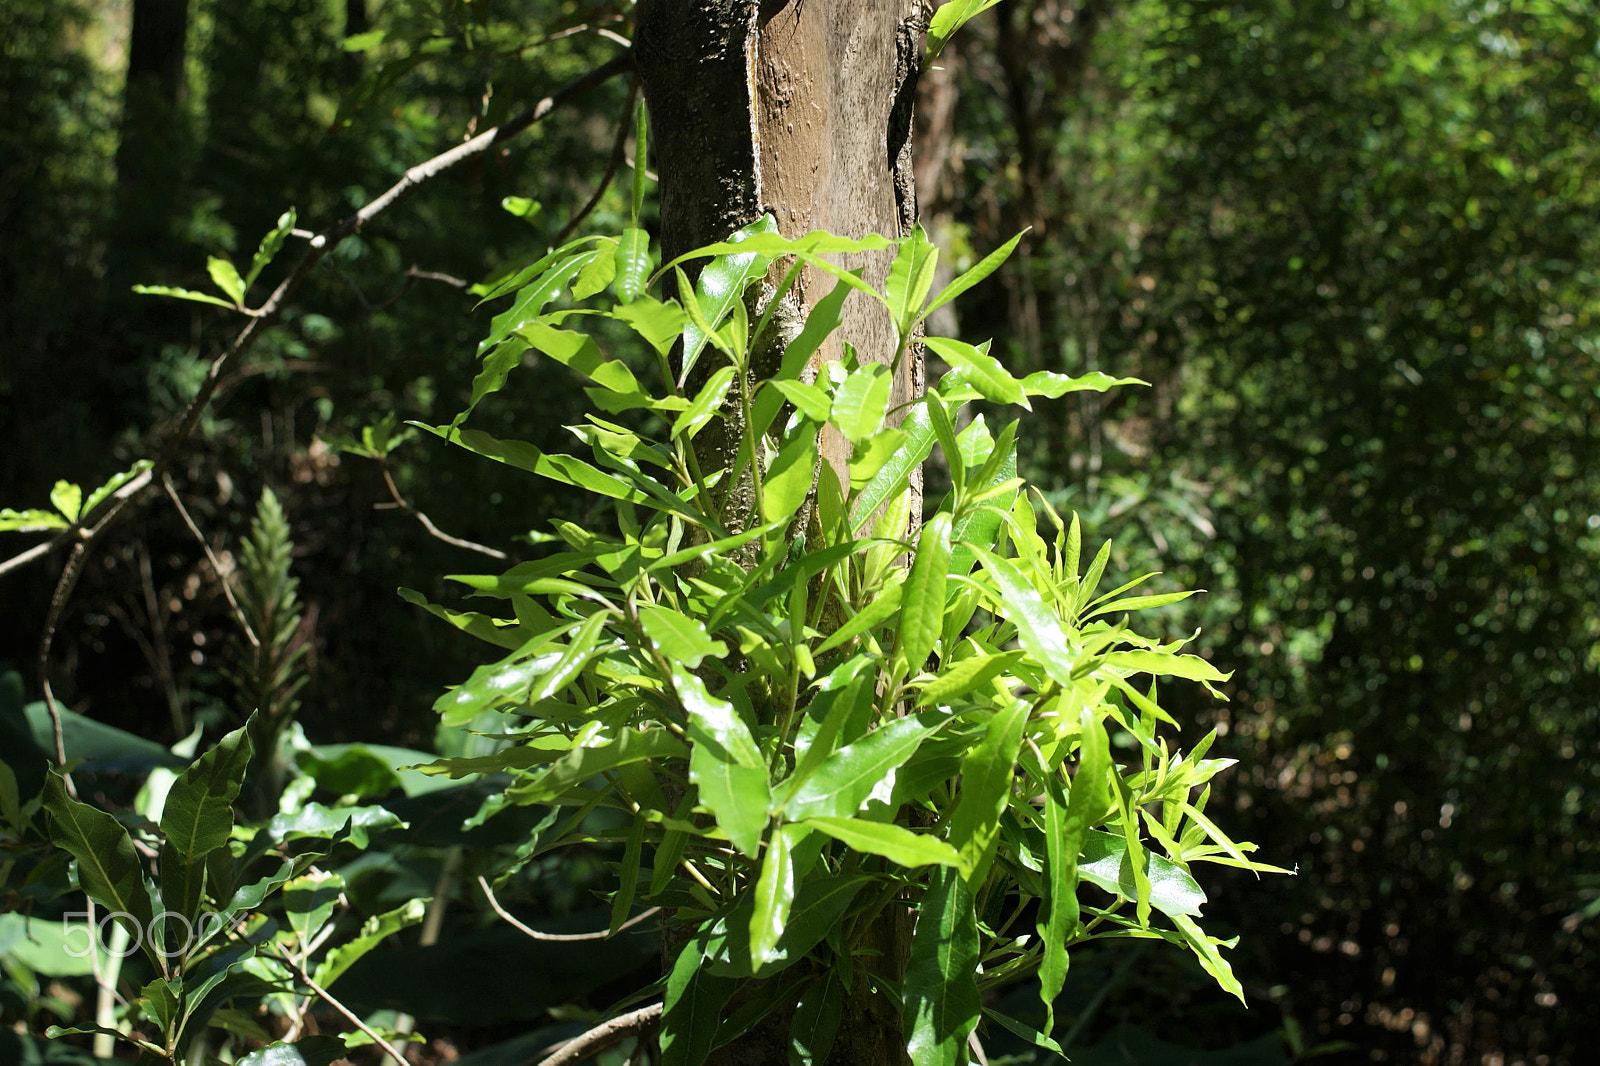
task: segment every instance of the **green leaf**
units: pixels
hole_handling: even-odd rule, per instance
[[[683,741],[665,729],[622,729],[610,743],[575,748],[556,760],[541,774],[533,780],[514,785],[506,790],[506,799],[519,804],[538,804],[558,801],[572,789],[603,772],[634,763],[659,759],[681,758],[689,751]]]
[[[619,301],[624,305],[629,304],[646,292],[651,263],[649,233],[642,228],[630,227],[623,231],[614,254],[615,270],[614,286]]]
[[[983,741],[967,753],[962,763],[960,799],[951,817],[949,840],[960,851],[962,871],[972,885],[981,887],[998,838],[1000,817],[1010,803],[1016,762],[1030,705],[1019,700],[995,713],[989,722]]]
[[[1046,837],[1046,859],[1048,875],[1048,916],[1039,922],[1039,932],[1044,951],[1040,965],[1041,997],[1047,1013],[1046,1031],[1053,1031],[1053,1005],[1063,986],[1069,962],[1066,942],[1076,931],[1081,916],[1077,896],[1080,855],[1091,824],[1102,816],[1108,803],[1107,776],[1115,772],[1105,731],[1091,709],[1084,708],[1080,715],[1080,750],[1078,767],[1065,803],[1059,794],[1059,781],[1052,780],[1045,793]]]
[[[78,880],[86,893],[118,918],[159,971],[161,967],[157,954],[160,946],[151,944],[152,907],[138,856],[126,829],[109,814],[69,797],[60,774],[52,771],[45,781],[42,806],[50,815],[50,839],[78,860]]]
[[[929,314],[958,297],[991,275],[1010,257],[1026,230],[1024,230],[951,282],[928,304],[924,315]]]
[[[633,176],[630,205],[630,229],[638,230],[638,224],[643,205],[648,174],[648,108],[642,98],[639,103],[636,117],[635,140],[633,164]],[[644,279],[642,275],[640,281],[642,290]],[[622,297],[625,304],[630,297]]]
[[[660,354],[668,352],[681,334],[688,317],[685,312],[676,302],[664,302],[642,293],[632,300],[609,310],[607,316],[626,323]],[[623,246],[619,245],[619,253]]]
[[[51,502],[69,523],[78,521],[81,512],[82,490],[78,485],[64,480],[57,480],[50,494]]]
[[[947,512],[940,512],[927,522],[920,536],[915,557],[904,585],[900,622],[900,640],[907,664],[913,673],[919,672],[930,656],[942,632],[950,551],[951,515]]]
[[[692,259],[736,253],[755,252],[770,258],[789,255],[844,255],[881,250],[892,246],[895,242],[879,234],[868,234],[860,239],[840,236],[821,230],[814,230],[800,237],[786,238],[777,232],[776,224],[768,214],[761,222],[753,224],[725,241],[701,247],[678,256],[662,270]]]
[[[804,833],[792,827],[779,827],[770,834],[755,889],[749,926],[751,970],[756,970],[767,962],[784,930],[793,901],[795,885],[795,874],[792,850],[797,837]]]
[[[913,325],[921,316],[922,308],[933,283],[939,250],[929,240],[920,222],[903,241],[892,265],[885,286],[886,301],[901,338],[908,336]]]
[[[1126,385],[1149,386],[1148,382],[1135,378],[1114,378],[1099,371],[1075,377],[1051,371],[1037,371],[1026,376],[1022,381],[1023,390],[1028,395],[1041,395],[1052,399],[1071,392],[1086,391],[1105,392],[1111,388]]]
[[[1125,899],[1138,899],[1138,884],[1128,844],[1123,836],[1089,829],[1079,858],[1078,869],[1080,878]],[[1197,916],[1206,900],[1205,893],[1183,867],[1141,848],[1144,875],[1148,879],[1150,904],[1169,916],[1188,915]]]
[[[762,501],[763,519],[769,523],[782,522],[792,517],[799,509],[810,492],[815,476],[818,452],[817,434],[805,423],[783,446],[764,475]]]
[[[1016,627],[1019,640],[1031,659],[1064,688],[1072,686],[1072,656],[1060,621],[1048,608],[1037,590],[1032,587],[1013,563],[1000,558],[976,543],[968,545],[982,562],[985,572],[993,579],[1003,605],[1005,618]]]
[[[482,356],[525,326],[537,320],[549,303],[555,299],[569,280],[585,267],[594,257],[603,253],[591,250],[557,258],[553,265],[546,267],[552,256],[535,265],[536,273],[517,293],[511,307],[492,319],[488,336],[479,344],[478,354]],[[499,294],[498,289],[485,299],[490,299]]]
[[[34,509],[19,511],[7,508],[0,510],[0,532],[25,532],[70,529],[71,522],[55,512]]]
[[[773,380],[766,383],[766,387],[777,391],[786,399],[805,417],[819,423],[827,422],[833,410],[833,402],[820,386],[797,381],[783,380]]]
[[[688,733],[694,744],[690,759],[690,780],[699,787],[701,800],[737,849],[753,858],[758,852],[761,834],[766,827],[771,799],[767,768],[746,725],[732,704],[710,695],[701,679],[674,663],[671,680],[688,716]]]
[[[207,262],[207,271],[212,281],[232,302],[236,306],[242,306],[245,293],[245,284],[233,264],[229,260],[214,256],[209,256]]]
[[[853,528],[858,528],[886,502],[904,491],[912,474],[931,453],[936,438],[926,405],[938,400],[928,400],[914,406],[898,428],[904,435],[899,446],[857,493],[851,512]]]
[[[418,591],[402,587],[397,591],[400,598],[443,620],[453,627],[494,645],[510,650],[520,648],[526,639],[517,632],[517,627],[498,625],[492,617],[480,613],[457,611],[430,602]]]
[[[711,974],[702,968],[706,949],[704,938],[697,938],[684,945],[667,978],[660,1036],[661,1066],[702,1066],[714,1046],[720,1013],[733,992],[735,980]]]
[[[790,1066],[823,1066],[832,1048],[842,1014],[844,987],[831,972],[823,973],[801,996],[791,1022],[789,1060]]]
[[[867,363],[848,375],[835,391],[832,404],[832,420],[836,428],[852,443],[861,441],[875,433],[882,421],[889,397],[891,381],[887,368],[881,364]]]
[[[1191,917],[1182,913],[1171,916],[1174,926],[1196,956],[1205,970],[1212,975],[1222,989],[1238,998],[1241,1003],[1245,1002],[1242,985],[1233,973],[1228,962],[1221,957],[1218,947],[1227,943],[1205,934]]]
[[[981,686],[1004,672],[1024,658],[1024,651],[1010,651],[996,654],[982,654],[963,659],[948,667],[942,668],[934,680],[924,686],[918,700],[918,706],[945,706],[955,699]]]
[[[592,338],[583,333],[556,328],[543,321],[532,321],[518,328],[516,334],[536,350],[550,358],[588,377],[607,390],[620,393],[636,393],[641,391],[641,386],[625,363],[620,360],[605,357]]]
[[[919,903],[909,959],[902,990],[902,1023],[911,1060],[919,1066],[966,1066],[968,1038],[979,1018],[980,1004],[975,976],[980,951],[973,898],[964,878],[955,869],[941,866],[931,872],[928,889]]]
[[[795,821],[817,817],[851,817],[874,791],[893,779],[894,772],[908,761],[924,740],[950,719],[941,712],[925,712],[919,715],[894,719],[832,753],[808,777],[788,779],[788,793],[782,804],[785,818]]]
[[[1014,404],[1031,409],[1021,382],[1008,372],[999,360],[976,347],[953,339],[938,337],[926,337],[922,342],[959,372],[961,379],[977,390],[984,398],[997,403]]]
[[[900,429],[890,427],[881,430],[863,442],[857,443],[849,463],[849,475],[852,488],[858,490],[865,487],[876,475],[881,468],[902,451],[905,434]]]
[[[576,301],[586,300],[610,286],[616,274],[617,262],[613,247],[608,239],[601,241],[597,249],[597,254],[585,266],[575,280],[571,292],[572,299]]]
[[[814,816],[804,819],[800,824],[814,828],[843,843],[858,852],[880,855],[904,867],[913,868],[930,865],[960,866],[961,856],[951,845],[928,834],[917,833],[896,824],[874,822],[853,818]]]
[[[722,976],[766,978],[800,961],[826,936],[835,931],[858,893],[872,878],[862,875],[815,875],[797,886],[788,921],[775,947],[759,970],[751,970],[748,940],[752,905],[749,899],[742,900],[724,920],[718,922],[706,948],[709,970]]]
[[[798,382],[810,359],[828,336],[842,324],[842,305],[852,289],[848,286],[836,284],[808,314],[800,332],[786,347],[778,369],[770,381]],[[758,393],[752,406],[751,428],[757,436],[764,435],[781,406],[781,394],[765,388]]]
[[[705,327],[716,330],[749,286],[764,274],[771,258],[754,250],[755,245],[749,245],[750,250],[740,249],[720,254],[704,267],[696,283],[693,295],[704,318],[704,323],[689,322],[684,329],[680,380],[685,380],[709,339]],[[736,247],[759,234],[776,234],[776,222],[771,215],[763,215],[761,219],[737,231],[724,245]]]
[[[705,657],[721,658],[727,654],[727,644],[709,637],[702,623],[666,606],[646,606],[639,609],[640,622],[651,641],[668,661],[678,663],[690,670],[697,669]]]
[[[161,893],[164,905],[192,922],[198,918],[204,899],[205,856],[227,844],[234,822],[232,805],[239,792],[253,752],[246,725],[226,735],[213,748],[183,771],[169,789],[159,822],[165,839],[160,851]]]
[[[1221,672],[1204,659],[1194,655],[1142,650],[1125,650],[1106,653],[1096,664],[1097,668],[1107,667],[1132,673],[1147,673],[1158,676],[1174,676],[1203,683],[1228,681],[1233,674]]]
[[[268,846],[275,841],[288,841],[307,838],[330,840],[341,835],[359,849],[365,849],[369,841],[369,832],[405,827],[405,822],[385,808],[378,806],[344,807],[333,809],[312,801],[294,811],[275,816],[257,836],[258,845]]]
[[[927,34],[926,52],[923,62],[924,69],[931,65],[956,31],[977,15],[996,5],[1000,0],[950,0],[935,11],[930,22]]]
[[[301,949],[308,952],[313,941],[329,920],[340,903],[346,885],[341,875],[314,870],[304,876],[293,878],[284,884],[282,892],[286,919],[299,941]]]
[[[171,286],[147,285],[133,285],[132,290],[135,294],[163,296],[219,306],[233,310],[237,309],[235,304],[208,294]]]
[[[297,217],[295,208],[291,207],[280,215],[273,229],[264,235],[253,258],[250,269],[244,280],[243,286],[246,291],[256,280],[264,268],[275,258],[296,224]],[[382,31],[377,31],[381,39]]]
[[[89,493],[80,511],[80,517],[90,516],[100,504],[124,486],[149,470],[153,464],[151,460],[143,459],[136,462],[127,470],[114,475],[103,484]]]
[[[814,650],[817,655],[843,645],[852,639],[885,623],[900,610],[904,584],[897,583],[881,590],[879,595],[837,629]]]
[[[672,436],[692,439],[698,431],[716,415],[735,379],[736,369],[731,365],[724,365],[711,375],[688,407],[677,416],[672,427]]]
[[[237,1066],[328,1066],[347,1056],[348,1052],[342,1039],[335,1036],[320,1034],[301,1038],[293,1043],[278,1042],[248,1054],[237,1061]]]
[[[419,923],[424,919],[429,901],[424,898],[413,898],[394,909],[366,920],[357,936],[332,948],[316,968],[313,978],[321,987],[328,988],[358,960],[367,954],[389,936],[403,929]]]

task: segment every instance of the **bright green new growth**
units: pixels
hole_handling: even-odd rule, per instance
[[[1109,544],[1083,570],[1080,525],[1034,503],[1016,472],[1014,422],[995,437],[980,415],[957,434],[962,406],[976,399],[1006,405],[1123,383],[1104,376],[1012,375],[983,347],[935,337],[926,343],[954,367],[925,398],[891,412],[884,367],[854,361],[806,370],[848,298],[883,302],[900,332],[899,359],[928,313],[999,267],[1011,245],[930,298],[935,250],[920,230],[902,241],[883,293],[822,255],[885,246],[883,238],[779,237],[770,218],[683,260],[710,257],[694,287],[679,273],[682,302],[650,295],[648,249],[635,232],[568,244],[489,293],[514,299],[493,322],[471,404],[494,392],[534,352],[585,375],[595,411],[571,429],[589,456],[555,454],[452,424],[420,427],[476,453],[614,500],[616,533],[555,523],[567,549],[500,574],[455,576],[477,595],[509,600],[507,616],[456,617],[453,623],[512,651],[438,700],[444,720],[508,738],[498,754],[430,765],[436,774],[509,773],[512,783],[495,804],[554,804],[574,812],[538,849],[602,842],[626,845],[612,925],[635,903],[660,905],[686,926],[688,941],[666,981],[662,1045],[667,1063],[690,1063],[797,996],[796,1061],[821,1062],[829,1051],[812,1027],[819,1010],[834,1017],[853,968],[875,964],[864,938],[888,908],[914,907],[917,919],[900,997],[906,1037],[918,1063],[964,1063],[983,988],[1039,973],[1046,1008],[1060,989],[1072,946],[1101,937],[1159,937],[1190,950],[1227,991],[1242,991],[1212,939],[1193,920],[1205,898],[1188,869],[1197,860],[1267,871],[1203,815],[1206,783],[1230,761],[1204,759],[1211,737],[1185,758],[1167,746],[1155,679],[1170,676],[1211,686],[1228,678],[1203,659],[1131,630],[1128,614],[1188,595],[1129,595],[1139,580],[1101,594]],[[743,295],[780,257],[831,274],[840,283],[785,349],[774,377],[759,381],[750,369],[776,297],[749,311]],[[654,386],[580,330],[597,315],[622,321],[642,337],[656,370]],[[937,443],[951,472],[953,492],[917,529],[910,526],[910,478]],[[701,471],[692,438],[723,409],[738,411],[744,431],[730,471]],[[818,460],[816,439],[827,423],[855,445],[845,471]],[[586,815],[600,806],[624,811],[632,828],[591,833]],[[750,513],[729,518],[722,497],[745,478],[755,491]],[[799,983],[762,982],[810,956],[822,965]],[[580,303],[610,286],[618,298],[587,309],[556,303],[564,288]],[[1113,894],[1105,907],[1077,900],[1082,880]],[[692,360],[713,361],[697,392],[685,390]],[[754,996],[732,1017],[721,1009],[747,985]],[[1128,738],[1129,766],[1111,756],[1114,735]],[[1038,926],[1017,921],[1037,899]]]

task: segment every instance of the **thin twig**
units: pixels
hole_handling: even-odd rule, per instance
[[[663,1010],[663,1004],[657,1003],[608,1020],[566,1043],[539,1062],[538,1066],[571,1066],[608,1048],[634,1034],[647,1030],[658,1023]]]
[[[380,1048],[400,1066],[410,1066],[406,1059],[386,1042],[358,1016],[314,981],[304,969],[293,961],[280,946],[277,956],[319,997],[325,1001],[372,1040],[375,1045]]]
[[[435,281],[460,289],[466,289],[472,284],[467,280],[443,273],[423,270],[414,265],[407,270],[405,277],[412,279]]]
[[[614,934],[608,931],[578,934],[555,934],[536,931],[521,922],[503,908],[496,898],[484,877],[479,874],[477,881],[491,907],[497,914],[526,935],[535,940],[562,942],[603,940]],[[661,907],[651,907],[618,926],[618,933],[650,917],[659,911]]]
[[[235,596],[228,578],[208,543],[179,498],[169,477],[164,475],[162,481],[164,489],[174,504],[187,527],[196,538],[221,585],[225,596],[238,622],[252,647],[259,649],[260,643]]]
[[[617,132],[612,151],[595,192],[584,206],[572,217],[553,243],[557,247],[563,245],[582,222],[596,207],[611,183],[625,155],[627,138],[632,124],[630,120],[633,113],[639,88],[639,80],[637,76],[631,80],[628,96],[618,123]]]
[[[154,457],[151,467],[114,494],[105,514],[91,531],[75,530],[76,543],[54,591],[41,639],[37,662],[42,692],[55,731],[58,763],[65,763],[59,712],[49,682],[50,652],[55,631],[93,546],[124,513],[142,488],[164,475],[194,431],[224,376],[276,321],[290,297],[329,251],[436,177],[468,159],[491,150],[549,115],[554,109],[633,67],[631,50],[577,78],[512,119],[409,169],[400,181],[352,215],[336,223],[310,239],[308,250],[260,307],[249,312],[250,320],[212,363],[178,425]],[[51,544],[64,543],[71,537],[61,537]],[[69,777],[66,782],[69,792],[74,790]]]
[[[505,561],[510,557],[500,550],[446,534],[431,521],[426,514],[415,508],[404,499],[393,480],[385,459],[382,463],[382,471],[385,482],[397,507],[416,518],[431,535],[440,540],[451,545],[483,554],[500,561]]]

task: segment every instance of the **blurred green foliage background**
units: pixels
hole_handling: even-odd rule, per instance
[[[1120,547],[1115,566],[1210,592],[1165,610],[1174,635],[1201,627],[1205,652],[1234,675],[1229,705],[1190,707],[1195,737],[1218,724],[1234,769],[1212,809],[1297,879],[1219,881],[1211,904],[1243,937],[1234,959],[1256,1009],[1241,1016],[1174,960],[1076,957],[1069,991],[1086,1004],[1079,1045],[1105,1056],[1133,1023],[1152,1063],[1160,1040],[1216,1050],[1214,1061],[1277,1061],[1318,1050],[1330,1061],[1568,1063],[1600,1037],[1600,805],[1600,7],[1590,0],[1008,0],[966,29],[923,80],[918,165],[923,218],[959,261],[1033,227],[1018,256],[942,331],[987,338],[1015,370],[1105,371],[1152,385],[1047,405],[1023,439],[1026,472]],[[312,230],[355,210],[412,166],[618,53],[632,5],[548,0],[7,0],[0,26],[0,506],[40,507],[57,477],[95,484],[148,451],[237,326],[226,311],[130,293],[134,282],[205,288],[208,254],[243,259],[289,205]],[[262,487],[277,491],[293,528],[309,677],[299,721],[313,740],[432,745],[432,700],[474,662],[470,644],[396,598],[397,585],[445,597],[441,575],[479,567],[392,504],[382,464],[337,449],[386,415],[437,420],[461,407],[485,321],[463,289],[544,251],[602,180],[629,89],[620,78],[500,153],[446,177],[339,249],[214,405],[176,478],[198,524],[222,551],[241,542]],[[227,606],[203,555],[173,509],[156,504],[122,527],[85,580],[56,640],[54,691],[74,709],[169,745],[196,722],[227,727]],[[398,493],[449,532],[517,554],[573,501],[511,489],[485,464],[412,440],[387,460]],[[574,388],[563,373],[530,367],[476,416],[557,448]],[[28,675],[59,559],[1,579],[0,663]],[[604,232],[626,215],[625,190],[612,190],[583,224]],[[5,533],[6,557],[32,541]]]

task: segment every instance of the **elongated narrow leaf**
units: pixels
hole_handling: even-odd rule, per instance
[[[1173,676],[1203,682],[1226,682],[1232,677],[1231,673],[1222,673],[1204,659],[1194,655],[1184,654],[1173,654],[1143,650],[1126,650],[1107,653],[1101,658],[1098,665],[1135,673],[1148,673],[1159,676]]]
[[[69,797],[59,774],[52,772],[46,779],[42,804],[50,816],[51,839],[78,860],[78,881],[87,894],[117,918],[159,970],[156,952],[160,946],[150,944],[152,909],[139,860],[127,831],[109,814]]]
[[[930,301],[924,312],[924,316],[945,305],[987,278],[1007,260],[1015,249],[1024,233],[1019,233],[1001,247],[997,249],[955,279]]]
[[[706,656],[719,658],[727,654],[727,646],[724,642],[711,639],[700,622],[665,606],[647,606],[639,609],[639,617],[646,634],[668,661],[678,663],[691,670],[696,669]]]
[[[841,433],[852,442],[858,442],[876,433],[882,420],[889,397],[891,380],[886,367],[876,363],[868,363],[850,374],[834,393],[832,408],[832,420]]]
[[[607,390],[620,393],[635,393],[640,391],[640,385],[627,365],[620,360],[605,357],[593,339],[586,334],[557,328],[541,321],[534,321],[521,326],[515,334],[526,341],[533,349],[589,378]]]
[[[169,789],[160,822],[165,841],[160,851],[161,893],[164,906],[192,922],[199,916],[204,896],[205,856],[227,844],[234,822],[232,804],[238,794],[253,752],[245,726],[224,736],[217,745],[183,771]]]
[[[687,317],[685,311],[675,302],[657,300],[642,292],[632,300],[605,312],[608,316],[628,324],[659,353],[664,354],[670,349],[682,332]],[[619,245],[619,255],[624,246]]]
[[[999,360],[976,347],[950,338],[928,337],[922,342],[957,370],[961,371],[963,379],[987,399],[997,403],[1014,404],[1031,409],[1021,382],[1008,372]]]
[[[978,14],[997,4],[1000,0],[950,0],[936,10],[930,22],[927,34],[926,54],[923,63],[924,69],[934,61],[956,31]]]
[[[207,269],[212,281],[236,306],[242,305],[245,292],[244,283],[231,261],[211,255],[207,262]]]
[[[860,890],[872,879],[863,875],[814,876],[797,886],[788,921],[776,945],[759,968],[751,970],[748,940],[752,905],[747,896],[724,920],[718,922],[707,944],[708,970],[720,976],[765,978],[778,973],[804,958],[825,936],[836,930]]]
[[[772,377],[773,382],[799,382],[802,373],[822,343],[843,322],[842,307],[851,290],[850,286],[837,284],[810,311],[800,332],[786,347],[778,369]],[[783,395],[771,389],[763,389],[757,395],[752,406],[751,429],[758,436],[764,435],[781,408]]]
[[[520,805],[556,802],[571,789],[602,772],[633,763],[655,759],[682,758],[687,752],[687,747],[681,739],[664,729],[627,729],[622,731],[608,744],[574,749],[555,761],[537,778],[506,790],[507,799]]]
[[[0,532],[24,532],[68,529],[72,522],[56,512],[40,509],[16,510],[8,508],[0,510]]]
[[[921,316],[922,308],[933,283],[939,250],[929,240],[922,226],[918,223],[903,242],[892,265],[885,286],[885,296],[890,312],[902,338],[908,335],[912,326]]]
[[[947,668],[942,668],[936,678],[924,686],[918,700],[920,706],[937,706],[944,705],[978,688],[1008,670],[1025,656],[1020,650],[999,653],[978,655],[962,660]]]
[[[918,908],[909,961],[903,985],[902,1020],[911,1061],[920,1066],[964,1066],[967,1059],[967,1039],[979,1019],[980,1005],[975,975],[980,953],[973,898],[960,872],[948,867],[936,867]]]
[[[904,436],[898,448],[878,469],[856,495],[851,512],[853,528],[859,528],[886,502],[905,491],[912,473],[931,453],[936,438],[926,404],[939,402],[931,400],[914,406],[899,427]]]
[[[492,319],[487,337],[479,344],[478,353],[481,357],[521,328],[537,320],[544,310],[559,294],[568,281],[591,262],[597,256],[606,253],[590,250],[558,259],[535,276],[519,290],[510,308]],[[535,266],[544,266],[546,260]]]
[[[686,307],[691,309],[691,320],[684,329],[681,379],[685,381],[709,339],[709,332],[718,329],[749,286],[764,274],[771,260],[771,256],[752,250],[741,249],[720,254],[703,268],[692,294],[680,293]],[[725,244],[738,246],[759,234],[776,234],[776,222],[771,215],[763,215],[761,219],[736,232]],[[695,322],[692,307],[697,304],[703,321]]]
[[[176,287],[156,285],[134,285],[131,290],[137,294],[163,296],[224,307],[233,310],[237,308],[235,304],[212,295]]]
[[[962,872],[974,886],[982,884],[998,838],[1000,816],[1009,804],[1017,758],[1029,709],[1026,703],[1019,701],[993,714],[983,740],[962,761],[961,798],[951,818],[949,840],[960,851]]]
[[[951,515],[941,511],[926,523],[919,539],[916,555],[904,585],[900,624],[901,645],[907,663],[913,673],[920,672],[942,633],[950,553]]]
[[[615,265],[614,287],[619,301],[623,304],[629,304],[645,292],[650,269],[649,240],[648,232],[640,228],[629,228],[624,230],[614,253]]]
[[[1242,985],[1233,973],[1229,964],[1217,949],[1225,943],[1207,935],[1190,916],[1179,914],[1172,917],[1174,925],[1182,937],[1189,945],[1205,970],[1216,980],[1221,988],[1239,999],[1241,1003],[1245,1002]]]
[[[896,824],[874,822],[853,818],[816,816],[805,819],[801,824],[818,830],[860,852],[879,855],[910,869],[929,865],[960,866],[960,855],[951,845],[928,834],[917,833]]]
[[[1148,382],[1135,378],[1115,378],[1101,372],[1095,372],[1075,377],[1052,371],[1035,371],[1022,379],[1022,386],[1027,395],[1040,395],[1053,399],[1071,392],[1086,391],[1105,392],[1111,388],[1127,385],[1149,386]]]
[[[907,762],[926,738],[949,720],[940,712],[925,712],[888,722],[836,751],[823,761],[808,778],[789,782],[790,791],[783,804],[785,817],[794,820],[816,817],[849,817],[855,814],[873,791]]]
[[[804,833],[792,826],[776,829],[770,834],[756,885],[749,925],[751,971],[763,965],[773,951],[787,923],[794,896],[795,876],[792,850],[795,839]]]
[[[774,389],[792,404],[805,417],[819,423],[826,422],[832,412],[832,401],[820,386],[797,381],[781,380],[774,380],[767,383],[769,388]]]
[[[789,255],[824,255],[853,254],[884,249],[892,246],[895,242],[878,234],[869,234],[861,238],[844,237],[821,230],[815,230],[796,238],[783,237],[768,216],[766,221],[771,224],[756,223],[725,241],[704,246],[678,256],[663,269],[694,259],[738,253],[753,252],[772,258]]]
[[[830,972],[822,974],[801,996],[791,1021],[789,1060],[792,1066],[823,1066],[832,1048],[842,1014],[844,988],[838,979]]]
[[[1046,791],[1046,858],[1048,877],[1048,916],[1038,925],[1044,952],[1040,967],[1041,997],[1047,1013],[1046,1031],[1053,1030],[1053,1004],[1062,989],[1069,962],[1066,942],[1075,932],[1079,922],[1080,910],[1076,894],[1079,877],[1079,858],[1091,824],[1102,815],[1108,802],[1107,777],[1116,770],[1111,762],[1105,730],[1090,709],[1081,711],[1079,762],[1068,797],[1063,801],[1056,781]]]
[[[985,571],[993,580],[1002,602],[1006,619],[1016,626],[1019,640],[1031,659],[1046,671],[1050,677],[1067,689],[1072,685],[1072,656],[1060,621],[1044,602],[1038,591],[1031,586],[1012,562],[1000,558],[976,543],[968,545],[981,561]]]
[[[762,506],[764,520],[769,523],[785,521],[796,513],[809,493],[815,476],[818,452],[817,435],[805,424],[786,442],[764,476]]]
[[[729,978],[716,976],[701,968],[707,954],[702,938],[689,941],[680,952],[667,978],[660,1041],[662,1066],[702,1066],[714,1047],[720,1013],[734,990],[735,981]]]
[[[1091,830],[1087,833],[1079,861],[1079,874],[1082,879],[1125,899],[1135,900],[1139,893],[1134,864],[1124,835]],[[1149,904],[1167,915],[1199,915],[1207,896],[1184,868],[1141,847],[1142,871],[1149,884]]]
[[[89,493],[80,510],[80,517],[88,519],[99,505],[124,486],[151,468],[152,460],[142,459],[135,463],[127,470],[112,476],[103,484]]]
[[[255,282],[263,270],[277,255],[296,223],[297,215],[295,208],[291,207],[280,215],[273,229],[263,236],[253,257],[250,269],[243,282],[245,291]]]
[[[767,769],[747,726],[733,705],[710,694],[700,678],[675,664],[671,677],[673,686],[688,715],[688,731],[694,746],[690,760],[690,780],[699,787],[701,800],[740,852],[753,857],[758,853],[761,834],[767,823],[771,797]]]
[[[885,588],[879,596],[832,633],[815,651],[820,654],[842,645],[856,637],[887,622],[901,608],[903,585],[898,583]]]
[[[368,919],[363,924],[357,936],[331,949],[326,957],[317,967],[313,977],[325,989],[338,980],[354,963],[367,954],[389,936],[422,921],[426,914],[428,899],[414,898],[399,907]]]

